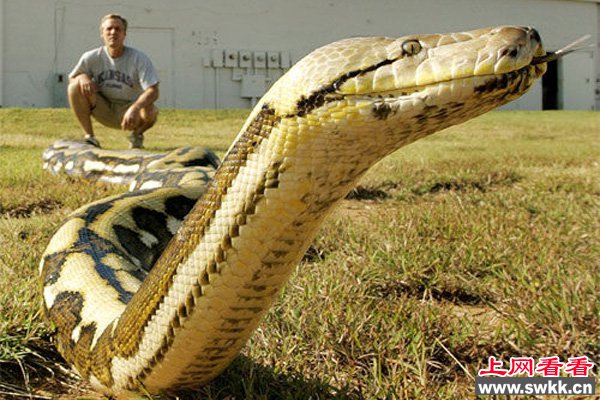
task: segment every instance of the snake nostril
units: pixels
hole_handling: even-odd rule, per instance
[[[501,58],[507,56],[512,58],[516,58],[518,56],[519,52],[519,51],[518,47],[516,47],[510,46],[512,47],[507,47],[501,50],[499,54],[500,59]]]

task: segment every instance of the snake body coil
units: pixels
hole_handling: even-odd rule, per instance
[[[42,157],[44,162],[43,168],[54,174],[63,172],[70,175],[92,180],[98,180],[118,184],[128,184],[131,191],[169,186],[204,185],[211,179],[220,163],[219,158],[210,150],[199,147],[189,147],[179,148],[165,154],[151,153],[139,150],[119,151],[104,150],[83,141],[67,140],[58,140],[45,150]]]
[[[546,54],[535,29],[516,27],[499,27],[444,35],[418,35],[399,38],[354,38],[330,44],[309,54],[282,77],[256,105],[208,186],[190,185],[136,191],[102,200],[75,211],[61,226],[46,249],[40,266],[47,316],[57,327],[57,347],[63,355],[96,388],[108,394],[144,387],[151,392],[172,391],[203,385],[219,374],[242,348],[301,258],[321,224],[334,205],[348,193],[368,168],[387,154],[426,135],[481,114],[522,95],[545,70],[545,63],[536,61]],[[60,170],[48,157],[48,168]]]

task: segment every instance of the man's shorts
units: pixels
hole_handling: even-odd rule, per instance
[[[110,100],[100,93],[96,93],[96,105],[92,110],[92,114],[97,121],[110,128],[121,129],[121,123],[126,112],[133,103],[132,101],[122,100]]]

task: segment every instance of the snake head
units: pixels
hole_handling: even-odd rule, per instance
[[[385,120],[396,115],[404,121],[418,115],[422,118],[443,111],[444,120],[453,124],[490,110],[522,95],[545,72],[546,64],[538,61],[546,55],[537,30],[526,27],[503,26],[465,32],[442,34],[412,35],[396,39],[383,37],[346,39],[318,49],[297,63],[272,89],[265,97],[265,101],[272,105],[283,115],[305,116],[317,109],[335,109],[338,104],[355,104],[365,116],[364,109],[370,107],[373,118]],[[458,118],[447,118],[455,114]]]

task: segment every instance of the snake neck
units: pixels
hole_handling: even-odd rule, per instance
[[[305,252],[321,223],[336,202],[348,192],[355,181],[368,167],[369,157],[352,156],[343,161],[331,158],[331,152],[324,151],[323,128],[313,129],[298,126],[293,120],[281,118],[269,106],[262,106],[243,129],[226,156],[213,181],[186,219],[186,223],[169,244],[116,324],[111,334],[99,340],[97,348],[103,348],[105,343],[120,338],[128,339],[116,344],[110,371],[93,373],[113,378],[103,386],[126,387],[131,385],[129,374],[118,374],[121,370],[133,371],[152,390],[170,387],[196,386],[203,381],[209,381],[227,365],[247,340]],[[191,342],[211,342],[210,352],[204,348],[197,354],[189,350]],[[148,332],[158,332],[167,339],[164,343],[153,343]],[[305,135],[301,143],[294,141],[292,131]],[[322,168],[328,161],[339,166],[334,169]],[[144,362],[138,362],[139,354],[145,354]],[[189,372],[207,370],[206,375]]]

